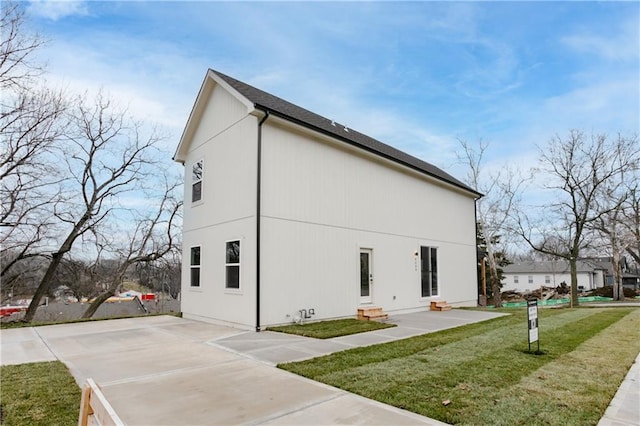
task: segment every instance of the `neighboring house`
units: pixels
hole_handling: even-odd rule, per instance
[[[502,291],[509,291],[528,292],[538,289],[542,286],[549,287],[559,287],[563,282],[569,286],[571,282],[569,261],[561,259],[551,261],[527,261],[510,264],[503,268],[504,274]],[[604,259],[585,259],[577,261],[577,273],[578,289],[588,291],[613,283],[611,272],[611,262]]]
[[[314,320],[357,316],[357,307],[379,306],[386,312],[409,312],[428,308],[431,299],[445,300],[456,307],[477,305],[475,201],[481,194],[438,168],[355,131],[221,73],[209,69],[173,159],[185,165],[185,197],[183,243],[182,310],[185,317],[253,329],[287,323],[304,314]]]
[[[623,286],[636,290],[640,289],[640,275],[637,266],[632,265],[628,262],[626,257],[622,256],[620,260],[620,266]],[[605,271],[605,285],[610,286],[614,284],[614,271],[611,257],[603,257],[599,258],[592,258],[586,259],[586,261]]]

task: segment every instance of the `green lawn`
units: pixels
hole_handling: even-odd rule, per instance
[[[339,320],[324,321],[300,325],[296,324],[286,326],[274,327],[270,327],[266,330],[293,334],[321,339],[325,339],[353,334],[371,331],[388,328],[397,326],[394,324],[390,324],[373,321],[367,321],[352,319],[343,319]]]
[[[1,418],[1,424],[6,426],[67,425],[73,425],[78,423],[81,392],[65,365],[58,361],[4,366],[0,367],[0,375],[1,389],[0,394]]]
[[[384,344],[354,349],[310,360],[280,365],[283,369],[389,404],[452,424],[491,425],[596,425],[640,350],[640,308],[609,308],[569,309],[540,309],[540,336],[542,355],[527,354],[526,309],[508,310],[512,315],[480,323]]]

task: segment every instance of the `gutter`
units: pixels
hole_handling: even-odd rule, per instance
[[[265,114],[258,124],[257,147],[257,169],[256,192],[256,332],[260,332],[260,310],[261,302],[260,295],[261,249],[261,171],[262,163],[261,159],[262,147],[262,126],[269,117],[271,112],[266,108],[262,110],[266,113]]]

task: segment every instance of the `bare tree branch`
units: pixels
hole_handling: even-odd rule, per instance
[[[480,233],[484,236],[489,264],[489,273],[494,307],[502,307],[501,294],[501,286],[499,272],[499,250],[496,245],[500,236],[506,233],[511,211],[519,202],[522,189],[527,180],[511,167],[505,166],[493,173],[484,172],[484,157],[489,144],[480,140],[476,149],[467,142],[458,138],[462,151],[457,153],[458,160],[468,166],[468,172],[464,182],[485,195],[476,201],[477,225]]]
[[[63,186],[66,202],[57,206],[53,213],[54,217],[68,227],[51,257],[51,261],[43,277],[25,314],[24,321],[31,322],[40,301],[49,288],[64,255],[70,251],[77,239],[89,232],[95,232],[101,224],[117,210],[119,200],[125,193],[143,189],[146,179],[155,168],[156,162],[154,158],[155,146],[161,138],[153,132],[147,137],[142,137],[140,130],[141,124],[126,120],[126,111],[117,109],[102,93],[98,93],[93,101],[87,100],[87,95],[77,98],[73,108],[69,110],[69,125],[65,133],[63,159],[70,177]]]
[[[577,262],[582,252],[590,247],[593,236],[589,231],[607,215],[615,210],[615,203],[607,204],[599,202],[608,189],[638,164],[638,149],[637,137],[612,139],[602,134],[594,134],[589,137],[579,130],[571,130],[565,139],[556,134],[540,151],[541,172],[547,177],[545,188],[551,191],[558,197],[558,201],[541,208],[544,213],[545,224],[534,224],[525,212],[518,212],[514,217],[515,228],[520,236],[536,251],[569,260],[571,274],[571,302],[573,307],[578,304],[577,288]]]
[[[113,252],[117,254],[119,263],[116,273],[112,276],[108,288],[95,299],[84,313],[82,318],[89,318],[96,312],[99,306],[115,293],[128,269],[133,265],[140,263],[153,262],[176,250],[176,227],[183,201],[178,201],[173,194],[182,184],[178,181],[169,182],[165,177],[165,191],[155,212],[151,212],[145,217],[137,221],[134,231],[125,242],[120,242],[112,237],[107,240],[104,245],[112,247]]]

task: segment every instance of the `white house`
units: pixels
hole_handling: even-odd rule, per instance
[[[570,269],[568,261],[564,260],[558,260],[554,261],[529,261],[519,262],[508,265],[503,268],[502,292],[511,290],[521,292],[527,292],[536,290],[542,286],[549,287],[558,287],[563,282],[569,286],[571,282]],[[592,290],[599,287],[603,287],[607,281],[607,266],[593,260],[579,260],[577,263],[577,274],[578,288],[584,290]]]
[[[389,313],[427,309],[432,299],[445,300],[455,306],[473,306],[477,300],[475,228],[475,201],[480,194],[438,168],[369,137],[221,73],[208,70],[173,159],[185,165],[185,197],[183,243],[182,308],[185,317],[259,330],[270,325],[291,323],[295,317],[305,314],[315,320],[356,316],[358,307],[374,305]]]

